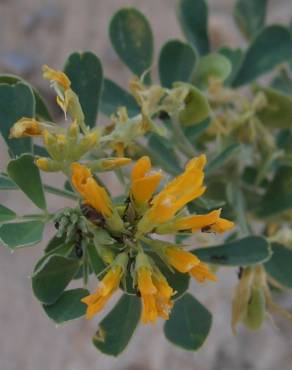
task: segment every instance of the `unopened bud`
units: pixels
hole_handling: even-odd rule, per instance
[[[77,145],[75,150],[74,153],[74,159],[76,160],[80,158],[94,147],[95,147],[98,142],[99,138],[99,133],[96,131],[92,131],[84,136]]]
[[[143,252],[139,252],[136,257],[135,263],[135,267],[136,271],[140,269],[141,268],[145,267],[151,269],[152,269],[152,267],[149,259],[145,253]]]
[[[113,231],[120,232],[124,230],[124,224],[117,210],[114,207],[112,214],[107,219],[106,217],[106,222],[109,228]]]
[[[112,245],[115,243],[115,239],[113,239],[107,231],[103,229],[95,229],[94,232],[94,240],[96,244],[103,245]]]
[[[127,253],[123,252],[124,253],[119,253],[114,260],[112,264],[112,267],[117,266],[121,267],[123,270],[123,272],[125,272],[127,267],[128,261],[129,260],[128,255]]]
[[[250,297],[247,308],[246,316],[244,318],[243,322],[249,329],[254,330],[258,330],[261,326],[265,318],[266,307],[265,304],[265,299],[263,291],[261,288],[252,288],[252,289]]]
[[[44,144],[47,150],[50,155],[54,160],[59,161],[63,159],[62,156],[62,152],[60,152],[58,144],[56,135],[49,133],[51,132],[45,131],[43,136],[44,138]]]
[[[70,144],[72,144],[76,142],[78,138],[79,131],[79,127],[75,119],[70,125],[67,132],[67,138],[70,142]]]
[[[95,243],[95,246],[99,255],[103,261],[104,262],[107,264],[111,264],[114,260],[115,256],[114,252],[108,247],[103,246]]]
[[[245,268],[241,277],[241,278],[236,287],[232,303],[232,319],[231,323],[233,332],[235,333],[237,324],[243,320],[246,316],[249,301],[250,297],[253,278],[254,272],[252,268]]]
[[[38,168],[46,172],[56,172],[62,170],[62,165],[60,162],[46,158],[38,158],[35,162]]]

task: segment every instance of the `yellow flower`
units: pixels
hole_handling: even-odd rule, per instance
[[[208,280],[216,282],[217,281],[217,277],[210,271],[207,265],[201,262],[200,263],[192,268],[189,272],[191,276],[201,283],[205,282],[205,280]]]
[[[151,274],[151,270],[146,267],[139,268],[137,273],[138,281],[138,288],[141,294],[142,301],[143,305],[142,315],[141,319],[143,323],[154,322],[156,321],[158,314],[155,299],[155,295],[157,290],[152,281]]]
[[[138,284],[138,288],[141,294],[142,302],[143,306],[142,315],[141,319],[144,324],[149,322],[154,323],[159,316],[167,320],[169,316],[169,312],[173,305],[171,297],[174,293],[173,289],[169,286],[165,278],[161,273],[157,271],[153,272],[149,267],[144,266],[139,268],[137,272]]]
[[[145,156],[140,158],[133,167],[131,175],[131,193],[134,199],[137,204],[142,204],[146,203],[150,200],[158,185],[162,177],[161,172],[157,172],[151,171],[151,162],[149,157]]]
[[[167,258],[168,263],[172,266],[178,271],[182,273],[188,273],[199,282],[201,283],[206,280],[217,281],[217,277],[211,273],[207,265],[201,262],[198,257],[191,253],[183,250],[179,247],[171,246],[165,247],[165,254]]]
[[[185,206],[188,202],[192,201],[200,196],[204,193],[206,188],[203,185],[204,174],[203,171],[203,166],[205,165],[206,159],[204,155],[202,155],[197,158],[192,159],[186,166],[185,170],[182,174],[175,178],[169,183],[166,186],[162,191],[155,196],[151,202],[151,207],[138,224],[138,231],[147,232],[159,225],[165,223],[173,218],[178,211]]]
[[[210,231],[213,231],[219,233],[224,233],[224,232],[229,230],[233,228],[234,227],[234,223],[233,222],[226,219],[220,218],[214,223],[215,224],[210,225]]]
[[[42,66],[43,74],[44,79],[48,80],[54,83],[55,82],[65,90],[69,89],[71,84],[70,80],[69,79],[66,75],[66,74],[60,71],[55,70],[51,68],[46,65]]]
[[[203,170],[206,164],[206,162],[207,160],[205,155],[203,154],[198,157],[196,157],[192,159],[188,162],[186,166],[186,170],[196,169],[201,170]]]
[[[196,231],[201,229],[209,225],[211,225],[215,223],[219,218],[221,210],[216,210],[204,215],[193,215],[185,217],[178,219],[174,222],[174,228],[177,230],[187,230]]]
[[[170,298],[175,294],[174,290],[170,287],[166,279],[159,271],[155,271],[155,274],[153,274],[153,281],[157,291],[155,298],[156,298],[156,302],[157,312],[159,316],[166,320],[169,318],[169,314],[171,309],[173,306],[173,302]]]
[[[102,280],[96,292],[87,296],[81,300],[83,303],[87,304],[86,319],[90,319],[96,314],[102,310],[115,291],[118,289],[121,279],[123,275],[123,268],[120,266],[115,266],[109,270]]]
[[[204,229],[215,232],[222,233],[234,227],[234,223],[225,219],[220,218],[221,209],[215,210],[207,214],[203,215],[193,215],[177,219],[173,223],[170,227],[171,228],[176,231],[189,230],[193,232]]]
[[[112,203],[110,198],[108,194],[104,188],[97,184],[92,175],[90,170],[86,167],[78,163],[74,163],[71,165],[72,173],[72,182],[77,191],[81,194],[85,202],[93,207],[105,217],[110,217],[112,214]]]
[[[190,271],[195,266],[199,265],[200,261],[196,256],[189,252],[185,251],[179,247],[171,246],[167,246],[165,249],[165,254],[167,258],[168,263],[174,267],[177,270],[182,273],[186,273]]]
[[[14,124],[10,131],[10,138],[17,138],[33,136],[42,136],[44,131],[44,128],[41,123],[36,120],[32,118],[23,117]]]

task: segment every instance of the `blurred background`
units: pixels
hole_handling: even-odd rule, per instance
[[[237,278],[235,269],[225,269],[219,272],[219,283],[202,286],[192,285],[191,289],[213,314],[213,324],[210,335],[202,349],[195,353],[182,351],[168,343],[164,338],[161,325],[140,326],[128,348],[118,359],[107,357],[96,351],[89,341],[96,329],[100,317],[89,322],[81,320],[56,327],[44,314],[41,307],[32,294],[29,277],[35,262],[42,253],[42,246],[35,246],[13,254],[1,247],[0,253],[0,370],[9,370],[172,370],[182,369],[211,370],[292,370],[292,323],[280,318],[267,319],[262,329],[254,334],[240,327],[237,336],[232,335],[230,327],[230,303]],[[131,74],[119,61],[110,45],[107,30],[110,17],[119,7],[127,5],[135,6],[147,16],[152,26],[155,38],[155,47],[157,55],[162,44],[170,38],[183,38],[175,17],[175,0],[44,0],[0,0],[0,72],[18,74],[40,89],[53,106],[54,96],[48,85],[41,77],[41,65],[45,63],[54,68],[61,69],[68,55],[73,51],[91,50],[101,58],[106,75],[126,88]],[[233,0],[209,0],[210,10],[210,30],[213,46],[223,45],[237,46],[243,42],[232,20]],[[270,0],[268,22],[287,23],[292,19],[292,0]],[[34,212],[31,204],[19,194],[1,191],[0,203],[8,205],[15,210]],[[0,140],[0,171],[5,168],[7,157],[5,145]],[[278,295],[277,301],[291,311],[292,299],[284,295]],[[52,197],[50,201],[52,212],[70,203],[60,205],[60,199]],[[52,230],[48,230],[46,239],[50,237]],[[59,118],[57,110],[54,117]]]

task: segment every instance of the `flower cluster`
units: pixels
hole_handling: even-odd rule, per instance
[[[142,322],[155,322],[158,317],[168,318],[176,292],[170,285],[158,265],[162,262],[171,273],[188,274],[201,283],[207,280],[216,281],[216,277],[209,269],[207,265],[201,262],[195,254],[185,250],[184,246],[162,241],[158,235],[174,235],[203,231],[222,233],[234,227],[232,222],[220,217],[221,209],[217,209],[205,214],[189,214],[187,205],[195,200],[205,192],[206,188],[203,184],[206,159],[204,155],[192,159],[186,164],[184,172],[166,184],[161,185],[164,176],[161,171],[153,170],[150,158],[146,156],[141,157],[133,166],[130,176],[129,190],[125,202],[121,204],[115,204],[105,187],[99,183],[94,173],[98,171],[114,170],[118,167],[128,165],[131,159],[123,156],[125,151],[139,136],[143,136],[148,131],[160,132],[151,118],[163,111],[170,115],[175,111],[182,112],[185,107],[185,100],[189,93],[188,84],[180,84],[171,89],[165,89],[157,85],[149,87],[143,85],[139,79],[133,79],[130,86],[133,94],[141,108],[141,114],[129,119],[126,108],[120,108],[116,116],[112,116],[113,125],[102,129],[91,129],[85,125],[84,115],[78,98],[72,89],[70,80],[64,73],[44,66],[43,71],[44,78],[50,80],[57,95],[57,102],[66,115],[70,115],[71,122],[66,129],[52,122],[41,122],[33,118],[22,118],[11,128],[11,137],[39,136],[43,138],[44,145],[51,158],[36,158],[36,165],[45,172],[62,171],[70,180],[73,187],[82,200],[78,208],[59,212],[56,219],[60,227],[57,235],[67,235],[65,240],[79,238],[82,232],[83,248],[92,243],[106,267],[101,273],[102,279],[96,292],[82,299],[87,306],[87,318],[91,318],[102,309],[116,290],[129,278],[134,292],[141,297],[143,305]],[[118,154],[117,158],[108,156],[106,149]]]
[[[206,230],[221,233],[233,228],[232,222],[220,217],[221,210],[216,210],[204,215],[187,215],[186,205],[202,195],[206,189],[203,184],[204,174],[203,170],[207,158],[202,155],[188,162],[183,173],[168,183],[157,194],[156,192],[163,177],[161,172],[152,170],[151,161],[147,156],[140,158],[134,165],[132,170],[129,195],[124,205],[114,205],[106,189],[97,182],[89,169],[84,165],[77,163],[72,163],[72,184],[82,197],[84,203],[92,207],[103,221],[102,226],[94,226],[93,231],[103,228],[115,242],[111,246],[105,245],[103,249],[107,248],[111,250],[112,259],[107,260],[107,271],[101,281],[95,293],[81,300],[88,305],[87,318],[91,318],[102,309],[124,279],[130,274],[134,290],[141,297],[143,305],[142,323],[155,322],[158,317],[167,319],[173,304],[172,298],[175,293],[155,261],[159,259],[172,271],[188,274],[201,283],[207,280],[216,281],[216,277],[205,264],[200,261],[196,255],[186,250],[182,246],[156,239],[154,235],[177,234],[181,232],[187,232],[191,233],[201,230]]]
[[[52,122],[47,122],[39,121],[33,118],[24,117],[15,123],[11,129],[10,134],[10,138],[18,138],[30,136],[43,138],[44,146],[51,158],[43,157],[36,159],[36,165],[42,170],[48,172],[62,171],[65,172],[70,164],[74,161],[78,160],[91,150],[93,150],[99,144],[100,132],[96,129],[91,130],[84,124],[84,115],[79,100],[77,96],[70,87],[71,83],[67,76],[63,72],[54,70],[44,65],[43,70],[44,78],[50,80],[57,94],[57,104],[61,107],[67,118],[67,111],[72,119],[68,127],[64,128]]]

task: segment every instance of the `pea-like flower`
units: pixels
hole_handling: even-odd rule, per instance
[[[115,291],[117,290],[121,280],[124,273],[128,258],[125,253],[121,253],[113,262],[112,265],[101,281],[99,286],[96,291],[96,292],[82,299],[82,302],[88,306],[86,314],[86,318],[90,319],[96,314],[102,310]]]

